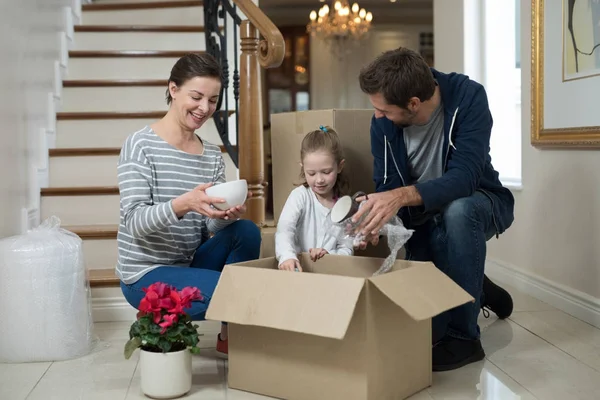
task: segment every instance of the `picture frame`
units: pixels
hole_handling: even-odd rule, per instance
[[[531,22],[531,145],[540,148],[600,148],[600,113],[598,109],[598,102],[593,101],[593,94],[600,92],[600,46],[593,42],[594,35],[600,35],[600,28],[588,23],[587,18],[600,13],[600,2],[596,0],[567,0],[557,1],[531,0],[532,11]],[[592,13],[585,14],[581,6],[593,4],[595,8]],[[573,70],[574,59],[580,59],[578,72]],[[592,101],[582,100],[581,94],[588,94]],[[584,45],[579,46],[573,47],[577,37]],[[594,56],[593,60],[589,59],[590,55]]]

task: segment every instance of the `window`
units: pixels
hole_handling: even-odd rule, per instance
[[[509,186],[517,187],[521,186],[521,141],[522,137],[521,120],[521,103],[520,10],[521,0],[513,0],[509,2],[493,0],[484,0],[482,13],[483,47],[483,80],[494,121],[494,125],[492,130],[491,149],[492,163],[498,172],[503,183]]]

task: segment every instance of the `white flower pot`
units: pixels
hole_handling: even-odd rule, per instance
[[[170,399],[180,397],[187,393],[191,390],[192,382],[192,363],[191,352],[187,349],[178,352],[162,353],[155,353],[142,350],[140,356],[141,387],[142,391],[146,396],[158,399]]]

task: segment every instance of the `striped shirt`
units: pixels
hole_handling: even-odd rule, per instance
[[[195,212],[189,212],[179,220],[172,207],[172,200],[202,184],[211,182],[218,183],[225,183],[225,164],[219,147],[203,140],[204,150],[202,155],[190,154],[175,148],[158,136],[150,127],[146,127],[129,136],[122,147],[118,164],[118,177],[120,196],[120,222],[118,232],[118,258],[116,270],[117,276],[126,284],[134,283],[150,270],[159,266],[189,266],[197,248],[209,238],[209,232],[215,233],[234,221],[214,220]]]

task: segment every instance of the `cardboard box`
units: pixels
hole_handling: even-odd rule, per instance
[[[346,160],[345,164],[350,180],[351,192],[362,191],[369,193],[374,191],[373,172],[373,158],[370,148],[370,124],[373,114],[373,110],[314,110],[298,112],[271,114],[271,140],[274,219],[276,223],[287,198],[296,185],[301,183],[300,178],[300,149],[302,140],[307,133],[313,130],[318,129],[320,125],[331,126],[338,132],[343,146]]]
[[[392,272],[372,278],[382,259],[327,255],[316,263],[312,263],[306,254],[301,254],[301,261],[305,274],[277,270],[277,260],[271,257],[244,263],[226,265],[207,311],[207,319],[229,322],[229,387],[288,400],[398,400],[403,399],[431,385],[432,369],[431,317],[474,299],[431,263],[397,261]]]
[[[276,227],[261,227],[261,249],[260,253],[259,258],[275,257],[275,239]]]

